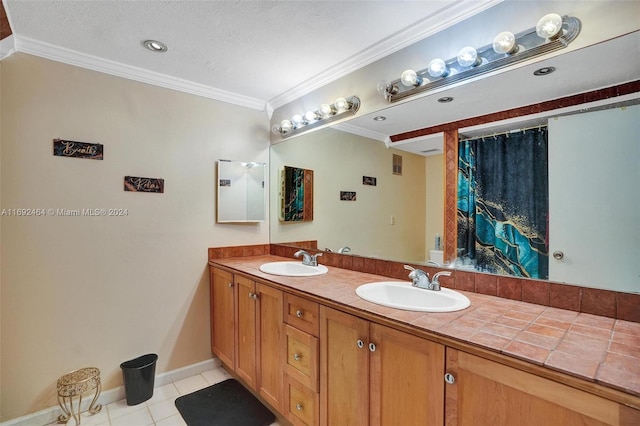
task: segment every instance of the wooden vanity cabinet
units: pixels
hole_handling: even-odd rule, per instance
[[[235,370],[235,294],[233,274],[229,272],[216,268],[210,266],[210,304],[211,338],[211,350],[220,360],[224,364],[231,370]]]
[[[444,421],[444,346],[337,310],[321,306],[320,311],[320,424],[324,426],[338,425],[442,425]]]
[[[211,349],[216,356],[294,425],[307,426],[361,426],[430,425],[461,426],[543,425],[640,426],[640,411],[603,397],[595,388],[592,393],[564,384],[560,373],[552,379],[535,375],[535,367],[525,370],[514,368],[507,358],[504,364],[494,357],[486,358],[443,345],[282,291],[246,276],[211,267]]]
[[[212,315],[212,351],[248,385],[276,409],[281,410],[284,383],[282,361],[284,356],[283,347],[283,292],[267,285],[238,274],[233,274],[212,267],[211,274],[212,299],[211,303]],[[225,289],[233,288],[234,309],[230,311],[228,293]],[[234,342],[233,350],[229,349],[229,333],[232,333]],[[228,286],[230,275],[232,286]]]
[[[474,355],[453,349],[447,347],[446,354],[447,361],[446,369],[450,383],[445,386],[446,398],[446,426],[486,425],[497,426],[528,425],[582,425],[597,426],[604,425],[627,426],[640,425],[640,411],[584,391]]]
[[[295,426],[314,426],[319,424],[319,341],[318,337],[319,327],[319,305],[315,302],[285,293],[284,300],[285,318],[285,378],[284,393],[285,415]]]

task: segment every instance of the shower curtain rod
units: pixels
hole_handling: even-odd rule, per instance
[[[500,135],[508,135],[519,131],[524,132],[528,130],[534,129],[538,129],[540,130],[547,127],[547,124],[539,124],[539,125],[506,131],[493,133],[481,136],[471,137],[463,139],[459,139],[459,142],[465,142],[470,140],[483,139],[493,137]]]

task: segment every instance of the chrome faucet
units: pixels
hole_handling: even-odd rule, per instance
[[[438,280],[440,276],[450,276],[452,272],[446,271],[442,271],[435,274],[431,281],[428,273],[423,271],[419,269],[414,268],[408,265],[404,265],[404,269],[408,270],[410,271],[409,276],[412,280],[412,286],[424,289],[436,291],[440,291],[441,289],[440,284]]]
[[[309,254],[309,253],[304,250],[300,250],[293,254],[295,255],[293,256],[297,258],[301,256],[303,257],[302,263],[303,265],[314,266],[318,266],[317,257],[321,256],[324,254],[320,252],[314,255]]]
[[[341,247],[338,251],[338,253],[342,254],[346,253],[351,252],[351,248],[347,246],[343,246],[345,247]]]

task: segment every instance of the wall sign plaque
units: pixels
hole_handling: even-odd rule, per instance
[[[57,156],[79,158],[99,160],[103,160],[103,144],[91,143],[57,139],[53,139],[53,155]]]
[[[356,196],[356,192],[354,191],[340,191],[340,200],[343,201],[356,201],[357,197]]]
[[[164,179],[158,178],[135,177],[133,176],[124,176],[124,191],[136,192],[159,193],[164,193]]]
[[[373,186],[377,186],[377,178],[375,177],[363,176],[363,185]]]

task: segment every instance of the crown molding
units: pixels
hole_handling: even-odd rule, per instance
[[[1,40],[0,41],[0,61],[12,55],[16,51],[15,48],[14,37],[15,36],[11,35]]]
[[[347,123],[349,122],[344,122],[332,126],[334,129],[349,133],[376,140],[384,142],[390,137],[382,133],[363,128]]]
[[[68,49],[25,37],[15,36],[15,51],[26,53],[55,61],[112,75],[178,91],[233,104],[261,111],[265,110],[266,102],[262,100],[219,89],[144,69],[127,65],[102,58]]]
[[[504,1],[502,0],[467,1],[460,0],[435,14],[425,18],[410,26],[392,35],[342,62],[337,66],[320,73],[287,91],[269,100],[269,104],[276,109],[352,72],[383,58],[479,13]]]

